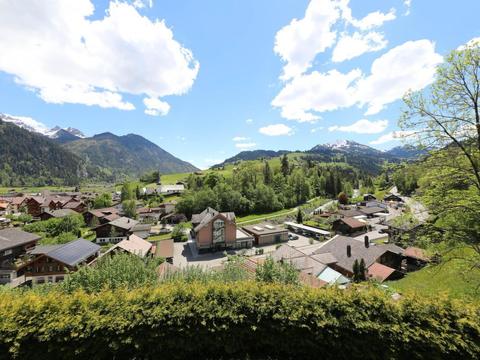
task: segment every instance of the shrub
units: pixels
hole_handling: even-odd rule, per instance
[[[93,359],[156,359],[167,353],[170,359],[212,358],[295,359],[475,359],[480,356],[480,341],[479,306],[440,298],[407,297],[397,302],[379,290],[343,291],[332,289],[315,289],[248,282],[237,282],[233,284],[187,284],[177,283],[131,290],[123,289],[92,294],[77,292],[70,294],[54,291],[44,293],[0,291],[0,359],[18,358]]]

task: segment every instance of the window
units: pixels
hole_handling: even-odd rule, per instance
[[[0,274],[0,279],[10,279],[10,274]]]
[[[7,249],[9,250],[5,250],[4,253],[5,256],[10,255],[13,253],[12,249]]]
[[[213,243],[218,243],[225,242],[225,224],[223,220],[218,219],[214,221],[213,228]]]

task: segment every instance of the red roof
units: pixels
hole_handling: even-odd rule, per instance
[[[319,279],[313,275],[302,272],[300,272],[299,277],[300,282],[305,285],[310,287],[317,288],[323,287],[327,285],[328,285],[328,283],[324,281]]]
[[[389,267],[379,263],[373,263],[368,269],[368,273],[369,277],[375,278],[377,280],[381,282],[385,281],[390,275],[396,271],[395,269]]]

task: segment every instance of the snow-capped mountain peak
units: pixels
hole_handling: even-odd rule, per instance
[[[12,123],[16,125],[29,131],[41,134],[47,136],[50,131],[46,125],[34,119],[29,117],[19,116],[15,116],[7,114],[0,114],[0,120]]]
[[[67,133],[75,137],[82,138],[86,137],[80,130],[70,127],[66,128],[62,128],[58,126],[53,127],[55,128],[50,129],[44,124],[34,119],[29,117],[9,115],[10,114],[0,114],[0,120],[12,123],[18,126],[31,132],[34,132],[46,136],[50,138],[55,139],[59,137],[63,134]]]

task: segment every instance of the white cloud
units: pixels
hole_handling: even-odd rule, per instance
[[[133,6],[140,9],[145,7],[146,6],[151,7],[149,8],[153,7],[153,0],[133,0],[132,5],[133,3]]]
[[[167,103],[162,101],[157,98],[144,98],[143,102],[146,107],[145,113],[152,116],[162,116],[167,115],[170,109],[170,105]]]
[[[94,20],[90,19],[95,9],[91,0],[79,0],[75,1],[53,0],[46,2],[31,0],[0,2],[0,45],[2,52],[0,59],[0,70],[13,75],[17,83],[35,91],[44,101],[57,104],[72,103],[130,110],[135,108],[133,104],[124,100],[123,94],[143,95],[151,99],[159,99],[168,95],[182,95],[190,89],[198,73],[199,65],[194,59],[191,52],[175,40],[172,32],[163,21],[153,21],[139,14],[133,4],[117,1],[111,1],[104,18]],[[165,112],[166,106],[162,105],[161,112]]]
[[[362,119],[350,125],[346,126],[340,126],[336,125],[328,128],[329,131],[334,131],[349,132],[361,134],[374,134],[382,132],[387,128],[388,124],[388,120],[384,120],[372,121],[366,119]]]
[[[312,133],[315,133],[319,131],[324,129],[324,127],[315,127],[317,128],[313,128],[309,131]]]
[[[377,139],[370,142],[370,144],[375,145],[381,144],[393,141],[398,141],[407,138],[415,133],[414,131],[395,131],[384,134]]]
[[[435,44],[428,40],[420,40],[416,41],[409,41],[388,51],[373,62],[370,75],[365,76],[360,69],[355,69],[345,74],[333,69],[325,74],[315,71],[298,77],[289,82],[272,101],[272,106],[280,108],[282,117],[301,122],[319,120],[318,113],[350,107],[354,105],[368,107],[366,115],[376,114],[382,110],[384,106],[402,98],[408,90],[416,91],[424,88],[433,82],[437,65],[442,62],[442,57],[435,52]]]
[[[259,131],[261,134],[269,136],[279,136],[292,135],[293,133],[293,129],[283,124],[272,124],[274,125],[270,125],[260,128]]]
[[[368,52],[379,51],[387,46],[388,42],[380,32],[371,32],[363,34],[356,32],[351,35],[347,34],[342,35],[333,51],[332,61],[336,62],[340,62],[354,58]]]
[[[336,23],[340,16],[340,12],[336,1],[326,0],[312,0],[307,7],[304,18],[300,19],[293,19],[289,24],[278,31],[275,38],[275,43],[274,50],[286,63],[282,77],[282,79],[287,80],[299,75],[306,71],[311,65],[316,55],[324,51],[333,45],[336,39],[336,31],[332,30],[332,26]]]
[[[368,108],[366,115],[370,115],[378,113],[388,104],[402,98],[405,93],[410,90],[415,91],[420,90],[431,84],[434,80],[436,68],[443,60],[442,56],[435,52],[435,45],[431,40],[409,41],[390,50],[372,63],[370,75],[358,81],[356,85],[357,89],[357,99],[360,105],[367,104]]]
[[[332,70],[327,73],[321,73],[317,71],[297,77],[285,86],[272,102],[272,106],[280,108],[282,117],[291,120],[296,120],[300,122],[309,122],[318,120],[320,117],[312,112],[321,112],[337,110],[342,107],[349,107],[355,104],[355,90],[352,86],[353,82],[359,79],[362,74],[359,69],[355,69],[346,74],[341,73],[336,70]]]
[[[237,136],[232,139],[235,142],[245,141],[249,139],[250,138],[239,136]]]
[[[404,15],[407,16],[410,14],[411,8],[412,0],[404,0],[404,6],[406,7],[406,11],[405,11]]]
[[[252,148],[256,146],[256,143],[236,143],[235,146],[236,148],[241,149],[248,149]]]
[[[363,18],[359,20],[350,17],[348,20],[352,25],[363,31],[382,26],[385,22],[389,21],[396,20],[395,9],[391,9],[388,13],[384,13],[377,11],[370,13]]]
[[[248,118],[247,120],[246,118],[246,123],[249,124],[253,123],[254,120],[250,118]]]

